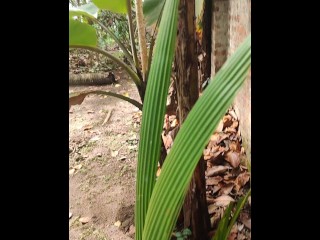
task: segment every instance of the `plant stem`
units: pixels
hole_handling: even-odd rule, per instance
[[[138,70],[139,68],[139,64],[137,54],[135,43],[134,36],[133,26],[132,15],[131,4],[131,0],[127,0],[127,8],[128,12],[127,16],[129,25],[129,32],[131,43],[132,52],[134,60],[135,65]]]
[[[111,92],[96,90],[95,91],[83,92],[82,92],[78,95],[83,94],[87,94],[85,95],[92,94],[97,94],[110,96],[118,98],[126,101],[132,104],[137,107],[142,111],[142,109],[143,105],[137,101],[128,97],[124,96],[123,95]],[[69,95],[69,98],[73,97],[79,94],[75,93],[72,93],[74,94]]]
[[[144,93],[144,92],[142,88],[142,82],[141,80],[135,72],[126,64],[118,58],[114,56],[108,52],[102,49],[95,47],[91,46],[79,45],[69,45],[69,48],[78,48],[90,50],[101,54],[109,58],[121,66],[128,74],[132,79],[136,85],[138,89],[139,94],[142,101],[143,101]]]
[[[142,0],[135,0],[136,10],[137,24],[138,32],[138,36],[140,48],[140,54],[141,58],[142,68],[143,81],[145,81],[146,77],[146,73],[148,65],[147,54],[146,38],[145,25],[143,15],[142,4]]]

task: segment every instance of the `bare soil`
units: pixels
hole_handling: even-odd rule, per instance
[[[110,96],[88,95],[81,105],[72,106],[69,113],[69,210],[69,240],[76,240],[113,240],[123,240],[134,239],[134,225],[135,179],[139,132],[139,124],[136,120],[141,114],[138,108],[125,101]],[[139,101],[139,96],[135,86],[122,71],[113,71],[119,83],[110,85],[95,87],[69,87],[69,93],[85,90],[106,90],[126,95]],[[105,122],[111,110],[110,118]],[[120,223],[120,226],[115,226]]]

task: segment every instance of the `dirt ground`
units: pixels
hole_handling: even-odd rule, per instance
[[[69,231],[69,240],[123,240],[134,239],[134,225],[135,179],[139,132],[139,124],[135,120],[140,113],[138,108],[122,100],[109,96],[88,95],[81,105],[72,106],[69,113]],[[95,87],[69,87],[69,93],[90,89],[99,90],[107,90],[126,95],[139,101],[138,93],[134,84],[122,71],[115,71],[115,75],[118,80],[117,84]],[[109,114],[110,118],[106,120]],[[116,226],[121,223],[120,227]]]

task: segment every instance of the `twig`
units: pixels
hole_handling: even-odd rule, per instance
[[[107,123],[111,116],[111,114],[113,110],[113,108],[109,109],[109,111],[103,123],[102,122],[102,126],[106,123]]]

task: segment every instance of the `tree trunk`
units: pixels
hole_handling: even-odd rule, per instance
[[[211,75],[211,56],[212,32],[211,28],[212,16],[212,0],[204,0],[204,10],[202,20],[202,38],[198,40],[198,54],[202,54],[203,57],[201,61],[199,61],[200,68],[199,81],[200,92],[202,92],[202,85]]]
[[[175,57],[176,74],[177,82],[178,110],[178,117],[181,125],[195,103],[199,96],[197,57],[195,22],[195,1],[181,0],[179,7],[179,17],[178,28],[177,45]],[[198,240],[208,240],[208,234],[209,220],[206,199],[204,172],[204,162],[201,158],[193,175],[183,208],[184,222],[184,228],[191,228],[192,234],[191,239]]]

